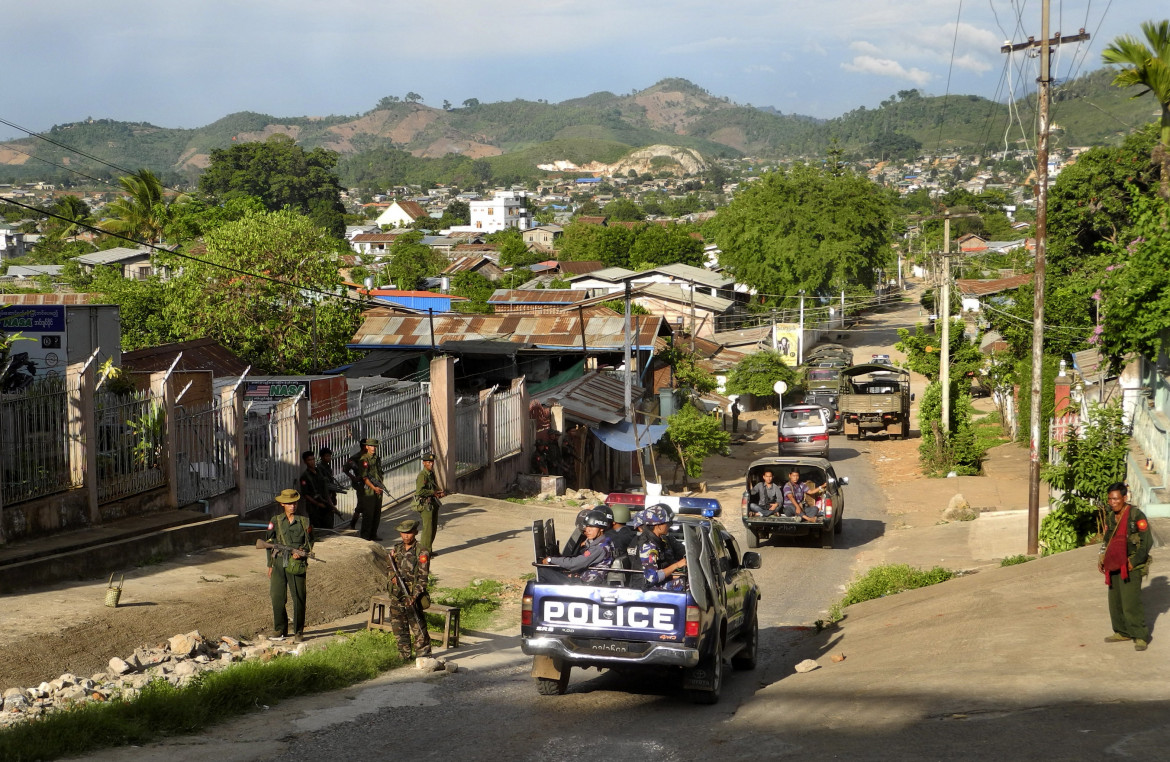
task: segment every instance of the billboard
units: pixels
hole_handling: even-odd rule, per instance
[[[0,305],[0,332],[10,335],[19,333],[23,340],[14,342],[10,351],[12,355],[27,354],[27,358],[36,371],[31,375],[40,376],[63,374],[67,363],[66,320],[66,307],[62,305]],[[27,372],[27,366],[20,372]]]
[[[801,333],[799,324],[793,323],[777,323],[773,325],[772,347],[781,356],[785,363],[794,367],[798,365],[799,342]]]

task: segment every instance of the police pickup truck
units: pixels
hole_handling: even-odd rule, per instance
[[[532,672],[540,695],[560,695],[566,691],[572,667],[623,670],[658,670],[675,667],[682,673],[683,685],[696,703],[714,704],[720,697],[725,659],[736,669],[753,670],[757,659],[759,589],[749,570],[761,566],[758,552],[741,553],[735,539],[719,520],[721,509],[715,500],[695,498],[650,498],[651,504],[664,503],[673,510],[669,539],[685,550],[687,582],[684,592],[647,588],[636,561],[617,559],[604,586],[547,583],[540,581],[541,560],[557,548],[553,520],[534,522],[533,531],[538,578],[528,582],[523,594],[521,628],[523,653],[534,657]],[[614,495],[609,502],[622,502],[641,509],[643,495]]]

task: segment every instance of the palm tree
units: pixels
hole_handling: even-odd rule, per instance
[[[1146,89],[1134,96],[1138,97],[1151,92],[1161,105],[1160,139],[1153,152],[1152,159],[1160,165],[1160,195],[1170,201],[1170,21],[1163,20],[1156,23],[1152,21],[1143,22],[1141,26],[1145,39],[1145,43],[1129,35],[1118,37],[1102,52],[1103,62],[1124,67],[1114,76],[1113,85],[1121,87],[1142,86]]]
[[[56,201],[51,210],[55,214],[64,219],[60,220],[53,220],[52,231],[49,236],[52,240],[64,240],[74,236],[92,222],[89,206],[80,197],[72,195],[62,197]]]
[[[150,170],[141,169],[134,174],[118,179],[126,196],[120,197],[106,207],[106,217],[100,226],[109,232],[116,233],[142,242],[157,243],[162,239],[163,230],[168,218],[170,205],[164,197],[162,184]]]

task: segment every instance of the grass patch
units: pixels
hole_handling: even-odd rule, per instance
[[[1009,556],[1001,560],[1000,567],[1006,567],[1020,564],[1035,560],[1034,556],[1022,555]]]
[[[849,586],[841,602],[842,607],[899,593],[906,590],[915,589],[939,583],[950,579],[955,576],[955,572],[939,567],[935,567],[929,570],[920,570],[904,564],[893,564],[874,567]]]
[[[971,426],[977,448],[981,454],[981,459],[989,449],[1009,441],[1008,437],[1004,435],[1002,422],[1000,414],[996,411],[978,418],[972,418]]]
[[[460,631],[482,630],[490,627],[505,595],[511,594],[504,584],[496,580],[479,579],[462,588],[441,588],[431,591],[431,597],[436,603],[460,609]],[[443,614],[426,612],[428,628],[441,632],[443,623]]]
[[[203,673],[181,689],[160,680],[149,683],[135,699],[82,704],[73,709],[50,714],[0,731],[0,759],[10,762],[51,759],[116,746],[147,743],[166,736],[195,733],[212,724],[298,696],[338,689],[373,677],[401,663],[392,634],[366,630],[318,649],[309,649],[298,657],[284,655],[266,661],[256,660],[239,663],[220,671]]]

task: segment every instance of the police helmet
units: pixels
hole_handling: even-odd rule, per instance
[[[580,510],[575,519],[575,527],[578,529],[583,529],[586,524],[586,517],[591,512],[591,508],[584,508]]]
[[[657,504],[646,508],[639,513],[639,525],[651,526],[670,523],[670,512],[668,507],[664,504]]]
[[[585,527],[595,527],[603,529],[609,529],[613,523],[607,515],[605,511],[599,509],[595,509],[588,512],[583,523]]]
[[[594,510],[602,513],[608,522],[607,526],[611,526],[614,522],[614,512],[608,505],[602,504],[596,505]]]

